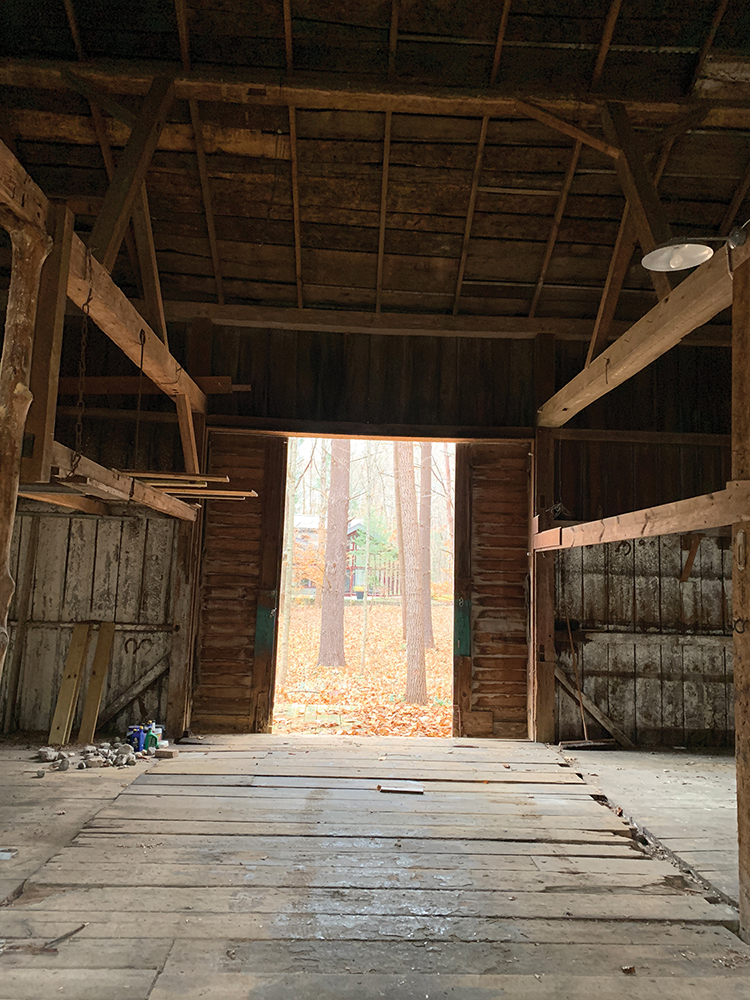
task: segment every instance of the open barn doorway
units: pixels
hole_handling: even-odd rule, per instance
[[[453,641],[455,445],[442,442],[414,442],[334,438],[291,438],[288,443],[286,501],[276,662],[273,726],[274,733],[329,733],[355,735],[450,736],[453,730]]]

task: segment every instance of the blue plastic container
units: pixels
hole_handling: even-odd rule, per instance
[[[143,726],[137,725],[139,726],[130,726],[127,731],[126,740],[133,748],[137,752],[142,751],[144,747],[146,731]]]

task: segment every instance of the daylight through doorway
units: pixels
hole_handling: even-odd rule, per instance
[[[453,666],[453,573],[455,446],[447,443],[351,439],[295,438],[289,440],[284,538],[273,719],[273,733],[328,733],[354,735],[450,736],[452,732]]]

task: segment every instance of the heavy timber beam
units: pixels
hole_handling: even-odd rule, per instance
[[[103,266],[88,253],[80,238],[72,234],[67,296],[81,309],[87,302],[91,317],[105,334],[113,340],[137,366],[141,361],[141,330],[145,333],[143,372],[169,396],[188,395],[194,412],[205,412],[206,397],[147,324],[137,310],[113,281]],[[38,228],[46,228],[51,209],[49,202],[7,147],[0,142],[0,211],[6,209],[14,218]]]
[[[167,347],[155,334],[127,298],[112,280],[105,268],[87,252],[81,240],[75,234],[73,238],[68,289],[68,297],[82,309],[87,302],[90,317],[99,327],[136,365],[141,365],[141,330],[146,335],[143,350],[143,373],[169,396],[188,395],[192,410],[205,413],[206,402],[204,394],[170,353]]]
[[[107,271],[111,271],[129,223],[135,201],[144,182],[148,168],[168,113],[174,102],[174,84],[172,78],[158,77],[153,81],[131,133],[93,228],[89,243],[92,254],[103,264]]]
[[[71,248],[75,217],[65,205],[56,205],[54,213],[54,246],[42,270],[29,386],[33,398],[24,429],[25,456],[21,463],[21,475],[24,482],[49,482],[51,463],[51,452],[54,436],[59,375],[64,323],[67,301],[67,289]]]
[[[411,336],[532,339],[541,333],[551,333],[561,340],[589,341],[591,334],[590,320],[549,317],[508,317],[473,315],[454,316],[420,313],[385,313],[377,314],[352,311],[240,305],[217,306],[213,304],[171,300],[164,303],[167,320],[174,322],[191,322],[197,319],[206,319],[218,326],[270,329]],[[730,346],[730,328],[728,324],[707,325],[689,341],[695,346]],[[623,321],[612,322],[610,333],[622,334],[631,326]]]
[[[533,535],[533,547],[535,551],[548,551],[677,533],[681,533],[724,526],[737,522],[750,520],[750,481],[733,481],[722,491],[603,519],[567,527],[560,527],[539,531]]]
[[[2,356],[0,360],[0,461],[3,467],[0,482],[0,673],[1,677],[9,640],[8,613],[15,586],[10,570],[11,541],[17,500],[24,425],[31,399],[29,384],[39,285],[42,266],[53,244],[44,230],[30,226],[24,221],[20,221],[0,204],[0,223],[9,231],[12,247],[12,266]]]
[[[375,87],[371,88],[323,85],[317,82],[307,83],[297,79],[280,81],[277,74],[246,70],[201,72],[181,73],[175,80],[176,98],[222,103],[280,105],[292,104],[298,108],[405,113],[448,116],[499,117],[526,113],[527,105],[513,97],[454,88]],[[144,95],[163,64],[108,61],[107,66],[83,66],[65,61],[21,59],[8,59],[0,63],[0,84],[49,90],[66,89],[62,74],[67,67],[115,94]],[[632,123],[655,125],[672,123],[687,107],[684,101],[627,100],[625,104]],[[600,113],[601,103],[597,98],[583,99],[567,94],[537,97],[549,114],[589,120]],[[745,102],[713,104],[705,100],[704,105],[710,108],[706,121],[710,127],[750,127],[750,106]],[[562,123],[566,128],[575,127],[568,121]],[[608,146],[597,139],[597,146]]]
[[[711,260],[700,266],[673,291],[668,298],[660,302],[551,398],[538,410],[537,421],[538,426],[560,427],[595,400],[600,398],[638,373],[731,303],[732,299],[732,270],[750,258],[750,242],[744,246],[731,251],[725,247],[718,251]]]
[[[750,547],[748,543],[749,526],[735,523],[733,529],[732,607],[735,701],[735,747],[737,774],[737,803],[738,813],[740,936],[750,943]],[[750,367],[750,260],[736,268],[734,282],[732,370],[732,474],[746,490],[750,490]]]

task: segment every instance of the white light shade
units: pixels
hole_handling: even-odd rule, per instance
[[[654,249],[643,257],[642,264],[647,270],[665,272],[681,270],[697,266],[708,260],[713,256],[714,250],[704,243],[698,242],[672,244]]]

